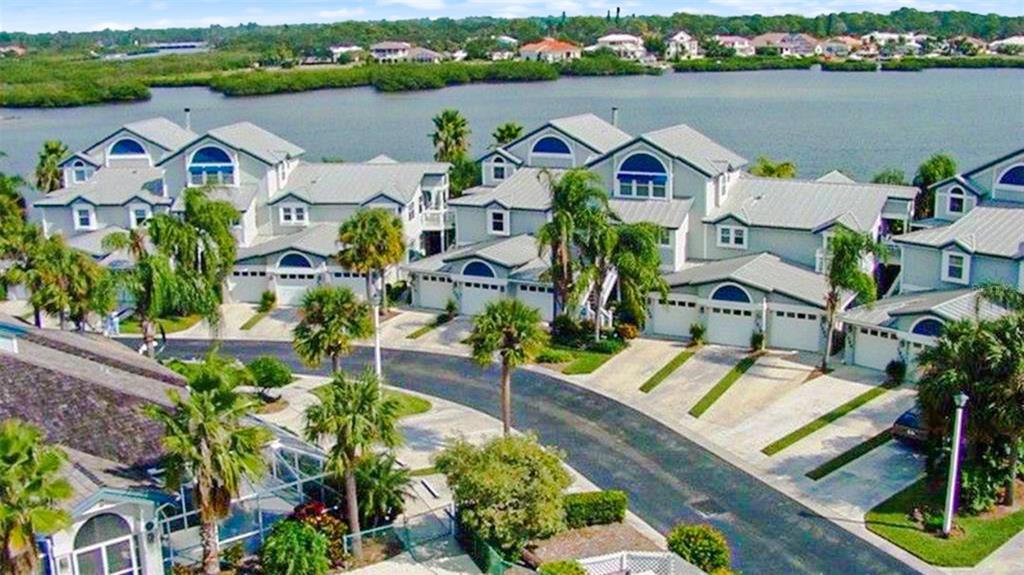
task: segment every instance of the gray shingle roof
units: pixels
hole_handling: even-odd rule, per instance
[[[675,287],[690,285],[694,286],[724,281],[731,281],[749,286],[767,292],[775,292],[795,298],[820,308],[824,308],[824,301],[827,290],[826,281],[824,276],[804,267],[789,263],[771,253],[761,253],[728,259],[696,264],[691,267],[663,276],[670,286]]]
[[[404,204],[412,200],[424,177],[428,175],[439,175],[447,172],[449,165],[444,163],[398,163],[375,162],[371,163],[300,163],[292,172],[285,187],[277,193],[270,203],[275,203],[290,194],[312,204],[351,204],[360,205],[382,194]]]
[[[608,201],[610,209],[626,224],[648,222],[664,228],[677,229],[683,225],[693,203],[693,199],[649,200],[621,199],[613,199]]]
[[[912,199],[916,196],[917,188],[875,184],[828,182],[804,180],[763,178],[744,175],[734,185],[722,207],[712,213],[705,221],[717,222],[731,215],[747,225],[808,230],[817,230],[834,222],[841,223],[857,231],[866,231],[872,228],[890,198]]]
[[[954,243],[971,253],[1018,259],[1024,257],[1024,206],[1008,202],[985,202],[978,205],[958,220],[946,226],[912,232],[893,238],[900,243],[937,247],[944,247]]]
[[[108,167],[97,170],[87,182],[58,190],[41,198],[33,204],[37,206],[67,206],[79,200],[87,201],[95,205],[114,206],[124,205],[137,198],[153,205],[168,205],[172,203],[171,198],[160,195],[162,183],[163,170],[156,168],[116,168]]]
[[[510,271],[510,276],[514,279],[533,280],[548,267],[546,252],[539,252],[536,237],[528,234],[484,241],[461,247],[407,264],[404,269],[414,272],[433,272],[458,273],[461,269],[461,262],[468,259],[477,258],[499,265]]]
[[[240,247],[237,251],[236,260],[242,260],[254,257],[260,257],[292,250],[300,251],[324,257],[328,257],[338,253],[341,247],[337,240],[338,236],[339,225],[334,223],[320,223],[311,225],[301,230],[291,234],[276,236],[270,236],[248,247]]]
[[[508,178],[493,188],[483,187],[474,188],[475,191],[449,201],[451,206],[462,206],[483,207],[495,202],[507,209],[516,209],[546,211],[551,207],[551,194],[548,183],[548,173],[556,183],[566,171],[558,169],[522,168],[517,170]]]
[[[962,319],[995,319],[1009,313],[1003,307],[979,297],[980,289],[959,289],[957,290],[931,291],[905,294],[879,300],[872,305],[853,308],[842,315],[844,321],[886,327],[891,327],[899,316],[914,315],[934,315],[948,321],[954,321]]]
[[[160,146],[169,151],[176,151],[197,137],[195,133],[164,117],[156,117],[148,119],[129,123],[122,127]]]
[[[592,113],[587,113],[574,116],[553,119],[548,123],[602,154],[627,142],[632,138],[629,134]]]
[[[237,149],[242,150],[255,157],[269,164],[275,164],[289,158],[296,158],[305,152],[302,148],[252,123],[244,121],[210,130],[207,134]]]
[[[685,124],[681,124],[642,134],[641,138],[653,144],[668,153],[696,167],[705,173],[711,175],[716,175],[724,172],[731,168],[737,168],[747,163],[746,159]]]

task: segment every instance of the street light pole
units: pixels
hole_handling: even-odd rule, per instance
[[[953,517],[959,464],[963,419],[963,411],[969,398],[962,392],[953,397],[956,407],[950,463],[942,531],[944,536],[948,537],[951,533]]]

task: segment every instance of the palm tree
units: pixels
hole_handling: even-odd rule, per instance
[[[589,210],[581,219],[583,231],[579,247],[582,263],[576,287],[577,294],[574,299],[578,298],[579,293],[589,288],[594,319],[594,341],[600,341],[601,325],[601,318],[603,310],[602,290],[613,269],[612,259],[619,241],[619,231],[612,220],[611,214],[604,210]]]
[[[59,317],[60,329],[65,329],[69,315],[80,329],[87,313],[94,309],[103,311],[113,307],[113,303],[106,293],[99,291],[105,288],[106,270],[98,264],[87,254],[69,247],[63,241],[62,236],[53,236],[45,241],[43,248],[45,254],[37,264],[42,288],[33,293],[33,297],[46,312]]]
[[[832,342],[837,314],[841,311],[843,293],[853,293],[864,304],[871,304],[877,299],[877,286],[874,276],[863,269],[864,260],[871,256],[878,258],[885,258],[885,247],[866,234],[854,232],[844,227],[838,227],[835,233],[830,237],[826,257],[826,268],[825,272],[827,289],[826,298],[826,346],[821,365],[822,371],[827,371],[832,350]]]
[[[11,176],[4,173],[0,172],[0,197],[8,199],[14,202],[17,206],[19,211],[24,208],[24,200],[20,190],[25,184],[24,179],[17,175]]]
[[[493,148],[501,147],[515,141],[523,135],[524,129],[522,125],[515,122],[505,122],[497,127],[492,134],[494,141]]]
[[[469,147],[469,137],[471,133],[466,118],[456,109],[446,109],[432,119],[435,130],[430,136],[435,150],[435,159],[440,162],[448,162],[453,163],[467,154]]]
[[[64,143],[58,140],[48,140],[44,142],[43,147],[38,156],[38,161],[35,171],[36,188],[45,193],[51,192],[62,187],[62,172],[59,166],[61,161],[67,156],[69,149]]]
[[[501,364],[501,404],[504,435],[508,436],[511,431],[512,422],[511,401],[511,377],[513,369],[532,360],[546,345],[548,338],[541,324],[539,310],[523,304],[520,300],[507,298],[489,303],[486,307],[484,313],[475,318],[473,330],[467,341],[472,349],[473,358],[482,365],[491,365],[497,353]]]
[[[755,165],[751,168],[750,173],[756,176],[770,178],[790,179],[796,177],[797,173],[797,169],[795,164],[789,161],[775,162],[764,156],[757,158]]]
[[[661,257],[658,239],[662,230],[653,224],[648,223],[622,224],[618,229],[618,241],[612,255],[611,260],[617,271],[620,297],[620,307],[640,329],[644,327],[646,321],[649,296],[652,292],[659,292],[664,298],[668,291],[668,285],[660,273]]]
[[[43,445],[43,435],[40,430],[15,419],[8,419],[0,423],[0,572],[13,575],[29,575],[36,572],[39,552],[36,543],[36,536],[50,534],[70,526],[71,516],[58,505],[72,496],[72,486],[59,474],[67,456],[59,448]]]
[[[325,356],[330,357],[332,364],[332,372],[338,372],[340,368],[340,356],[350,353],[353,340],[368,337],[371,332],[368,304],[359,301],[348,287],[321,285],[307,290],[303,297],[299,311],[299,321],[293,330],[293,346],[297,354],[310,366],[318,366]]]
[[[203,364],[189,381],[189,394],[185,399],[174,389],[167,391],[172,405],[169,409],[152,403],[145,407],[146,414],[165,427],[162,443],[164,450],[165,483],[168,489],[175,490],[191,480],[194,503],[199,515],[203,570],[206,575],[220,574],[218,530],[218,521],[229,515],[231,502],[239,493],[244,481],[257,481],[265,473],[266,465],[263,450],[273,436],[264,426],[243,424],[244,419],[256,409],[258,402],[254,398],[235,392],[222,371],[214,365]]]
[[[353,538],[353,554],[357,560],[362,557],[362,551],[356,477],[356,470],[363,458],[371,454],[376,446],[394,447],[400,444],[401,438],[397,425],[399,404],[395,399],[382,395],[381,380],[369,371],[359,379],[349,380],[341,372],[336,372],[331,382],[318,389],[319,404],[312,405],[306,409],[305,435],[308,441],[316,443],[331,442],[325,466],[327,471],[344,480],[348,526]]]
[[[957,172],[957,164],[954,158],[948,154],[942,153],[936,153],[931,156],[920,165],[913,179],[913,185],[919,188],[920,192],[915,202],[915,218],[926,218],[934,215],[934,191],[930,187],[938,182],[954,176]]]
[[[575,290],[573,250],[581,232],[581,224],[580,219],[594,209],[607,209],[608,198],[606,192],[598,186],[600,179],[597,175],[584,169],[574,169],[566,172],[558,179],[549,172],[543,173],[552,196],[550,220],[538,230],[537,238],[540,254],[550,248],[552,263],[550,274],[554,289],[553,305],[554,317],[568,310],[571,297]]]
[[[43,288],[44,282],[40,271],[44,266],[43,261],[50,252],[44,247],[49,240],[45,239],[39,226],[25,222],[19,213],[12,212],[13,204],[8,200],[0,200],[3,212],[0,216],[0,256],[11,263],[2,273],[1,280],[5,287],[21,284],[29,291],[29,302],[33,308],[34,322],[37,327],[42,327],[42,308],[39,296],[35,298],[35,293]]]
[[[372,528],[392,522],[403,510],[405,498],[409,493],[411,478],[409,470],[401,466],[393,454],[373,454],[364,458],[356,468],[356,480],[361,503],[359,510],[361,526]]]
[[[339,241],[343,247],[336,257],[338,264],[348,269],[364,275],[366,279],[366,301],[372,305],[374,343],[375,353],[375,372],[378,377],[383,377],[380,345],[380,309],[387,310],[386,290],[384,285],[387,272],[391,267],[400,263],[405,255],[406,249],[402,221],[397,215],[387,209],[377,208],[360,211],[342,224],[339,230]],[[380,285],[378,297],[374,297],[374,287],[379,281]]]

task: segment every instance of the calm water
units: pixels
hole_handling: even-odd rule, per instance
[[[620,106],[620,126],[631,134],[685,122],[752,160],[759,155],[796,161],[801,175],[814,176],[838,168],[864,179],[890,165],[912,173],[921,160],[937,150],[952,152],[962,167],[970,167],[1024,145],[1024,72],[1017,70],[938,70],[919,73],[832,73],[797,71],[703,74],[669,74],[659,77],[566,79],[548,83],[464,86],[429,92],[381,94],[371,89],[334,90],[243,99],[229,99],[203,88],[156,89],[149,102],[51,110],[0,109],[0,146],[9,156],[0,160],[0,170],[29,173],[44,139],[61,138],[74,150],[91,144],[123,123],[160,114],[182,122],[182,108],[191,107],[196,131],[242,120],[250,120],[304,147],[310,160],[330,156],[355,161],[385,153],[401,160],[429,159],[431,117],[446,106],[461,110],[470,121],[474,156],[486,149],[494,126],[511,119],[530,127],[552,117],[588,112],[608,117],[611,106]]]

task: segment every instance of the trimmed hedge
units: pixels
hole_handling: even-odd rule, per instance
[[[690,563],[708,573],[715,573],[730,569],[731,561],[731,552],[724,536],[720,531],[709,525],[694,525],[680,524],[673,528],[667,538],[667,544],[669,549]]]
[[[826,61],[822,62],[822,71],[853,72],[873,72],[878,70],[879,66],[875,61],[866,61],[847,60],[843,61]]]
[[[549,562],[541,565],[537,572],[541,575],[587,575],[587,571],[580,565],[578,561],[569,559],[571,560],[562,560]]]
[[[572,529],[596,525],[602,525],[620,522],[624,520],[628,502],[628,497],[625,492],[618,490],[606,490],[568,494],[563,498],[567,526]]]

